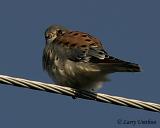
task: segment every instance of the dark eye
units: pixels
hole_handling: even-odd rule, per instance
[[[58,29],[57,31],[57,35],[61,35],[63,33],[62,30]]]
[[[48,39],[52,38],[52,33],[47,33],[45,36],[46,39]]]

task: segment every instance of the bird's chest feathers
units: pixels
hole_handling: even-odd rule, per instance
[[[59,44],[55,43],[54,46],[54,50],[53,48],[55,55],[56,53],[56,57],[63,59],[61,60],[66,59],[66,56],[67,48],[63,47],[62,44]]]

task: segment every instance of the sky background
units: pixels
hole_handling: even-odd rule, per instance
[[[123,97],[158,103],[160,103],[160,84],[159,77],[160,67],[159,69],[160,61],[160,2],[157,0],[133,0],[79,0],[43,0],[45,1],[29,0],[26,1],[22,0],[0,0],[0,56],[1,60],[0,65],[0,74],[18,77],[45,82],[52,82],[47,73],[43,72],[41,63],[42,53],[45,43],[44,36],[44,32],[47,27],[52,24],[61,24],[73,30],[77,30],[89,33],[101,39],[106,49],[108,49],[109,53],[116,57],[140,64],[143,70],[141,73],[116,73],[110,76],[112,80],[111,82],[105,84],[103,88],[99,92]],[[99,127],[105,128],[109,127],[126,128],[130,127],[139,128],[156,128],[160,127],[160,114],[153,112],[131,108],[80,99],[74,100],[70,97],[39,91],[3,85],[1,83],[0,88],[0,128],[8,128],[12,127],[17,128],[47,128],[60,127],[75,128],[90,127],[94,128]],[[116,122],[120,119],[128,121],[145,120],[157,121],[155,125],[135,125],[119,124]]]

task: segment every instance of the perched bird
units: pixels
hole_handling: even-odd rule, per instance
[[[100,40],[86,33],[77,31],[73,31],[69,30],[62,26],[54,25],[52,25],[45,31],[45,35],[46,43],[43,53],[43,59],[42,57],[43,65],[43,69],[47,71],[49,75],[58,85],[70,87],[74,88],[93,92],[100,88],[103,83],[103,82],[107,81],[107,78],[108,74],[116,72],[140,72],[140,68],[139,65],[134,63],[128,62],[121,60],[109,55],[104,49],[102,45]]]

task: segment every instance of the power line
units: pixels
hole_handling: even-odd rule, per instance
[[[42,82],[35,81],[23,79],[22,78],[18,78],[2,75],[0,75],[0,83],[10,85],[27,88],[44,91],[70,96],[71,96],[74,98],[80,98],[97,101],[107,103],[123,106],[135,108],[140,109],[157,112],[160,112],[160,104],[153,103],[149,102],[146,102],[138,100],[131,99],[115,96],[108,95],[106,94],[98,93],[94,93],[86,91],[74,89],[69,87],[65,87],[57,85],[44,83]]]

